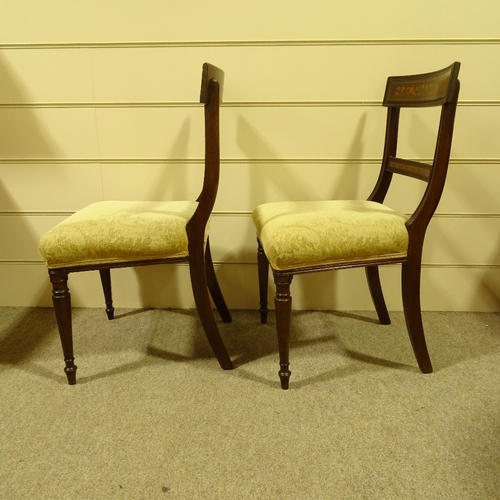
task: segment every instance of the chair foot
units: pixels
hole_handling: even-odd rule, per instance
[[[220,365],[223,370],[233,370],[234,368],[234,366],[231,360],[227,361],[221,362],[219,362]]]
[[[76,375],[77,367],[74,363],[74,358],[70,358],[72,359],[65,359],[66,367],[63,369],[66,374],[69,386],[70,385],[75,385],[76,383]]]
[[[261,324],[267,324],[268,310],[267,308],[263,309],[259,309],[260,317]]]
[[[419,361],[417,358],[418,367],[419,367],[421,372],[425,374],[426,373],[432,373],[433,371],[431,361],[429,358],[428,360],[424,359],[423,361]]]
[[[280,378],[281,386],[282,390],[287,390],[289,387],[289,381],[291,373],[289,369],[289,363],[280,363],[280,369],[278,373]]]

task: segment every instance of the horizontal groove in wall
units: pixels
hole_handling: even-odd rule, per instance
[[[185,102],[179,101],[162,101],[140,102],[126,101],[128,102],[28,102],[24,103],[20,102],[4,103],[0,103],[0,109],[8,109],[17,108],[21,109],[26,108],[56,108],[60,109],[87,108],[175,108],[202,107],[201,103],[194,101]]]
[[[449,268],[466,269],[500,269],[500,265],[496,264],[478,264],[480,263],[472,264],[463,264],[457,263],[459,264],[435,263],[422,263],[422,268],[435,269]]]
[[[393,39],[313,39],[291,40],[210,40],[188,41],[137,41],[121,42],[117,41],[101,42],[45,42],[39,43],[35,42],[23,43],[0,43],[0,49],[5,50],[34,49],[69,49],[148,48],[192,48],[215,47],[267,47],[322,46],[383,45],[483,45],[500,44],[500,38],[395,38]]]
[[[475,219],[494,218],[500,218],[500,213],[463,213],[455,212],[457,213],[449,212],[438,212],[440,213],[435,213],[433,217],[446,218],[465,218],[469,219],[471,218]]]
[[[97,109],[149,108],[147,109],[164,108],[181,108],[200,107],[201,103],[193,101],[137,101],[115,102],[14,102],[0,103],[0,109],[84,109],[88,108]],[[376,100],[325,100],[321,101],[299,100],[292,100],[290,101],[228,101],[223,103],[223,107],[240,108],[253,107],[251,108],[280,107],[292,108],[297,107],[382,107],[382,101]],[[500,106],[500,100],[466,100],[458,102],[458,106],[467,107],[495,107]]]
[[[62,164],[66,165],[83,164],[175,164],[204,164],[204,158],[153,158],[137,157],[135,158],[0,158],[0,164]],[[294,164],[313,165],[328,164],[337,165],[380,164],[380,158],[221,158],[220,165],[251,164],[263,164],[290,165]],[[500,158],[452,158],[449,163],[452,165],[495,165],[500,164]],[[408,158],[411,160],[429,163],[433,160],[429,158]]]

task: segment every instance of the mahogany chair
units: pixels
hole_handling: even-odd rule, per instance
[[[276,287],[275,306],[279,350],[281,387],[286,390],[290,384],[289,355],[291,312],[290,286],[294,275],[298,274],[364,266],[371,295],[380,323],[389,324],[390,320],[380,284],[378,265],[402,263],[402,298],[407,328],[418,366],[423,373],[433,372],[426,344],[421,316],[420,293],[421,258],[426,229],[436,209],[442,193],[447,173],[459,90],[458,75],[461,63],[456,62],[447,68],[430,73],[406,76],[388,77],[383,104],[387,109],[385,142],[379,177],[373,190],[367,200],[315,201],[294,201],[267,203],[259,206],[252,212],[258,238],[258,262],[261,323],[267,323],[267,299],[269,264],[272,270]],[[397,157],[399,122],[401,108],[432,107],[441,107],[434,157],[430,164]],[[408,176],[426,183],[423,195],[415,211],[409,217],[383,204],[394,173]]]
[[[70,385],[76,384],[76,368],[74,363],[70,295],[67,282],[69,273],[99,270],[104,293],[108,319],[113,319],[114,313],[111,290],[111,268],[118,268],[184,262],[189,262],[191,283],[196,306],[200,320],[208,340],[222,368],[232,370],[232,363],[221,338],[211,307],[209,291],[223,322],[231,322],[231,316],[219,287],[213,265],[208,236],[208,223],[216,198],[219,180],[220,157],[219,136],[219,114],[222,97],[224,73],[218,68],[205,62],[203,66],[200,101],[204,105],[205,125],[205,166],[202,190],[196,201],[103,201],[92,204],[74,214],[47,232],[40,240],[39,249],[46,262],[53,290],[52,295],[65,361],[65,372]]]

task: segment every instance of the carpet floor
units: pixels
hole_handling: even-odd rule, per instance
[[[171,500],[282,499],[487,500],[500,499],[500,313],[424,313],[424,325],[435,373],[424,375],[419,372],[409,342],[402,313],[391,313],[392,325],[379,325],[373,312],[294,312],[292,317],[291,376],[289,391],[280,390],[274,314],[264,326],[255,311],[234,311],[232,324],[218,324],[236,369],[228,371],[221,370],[206,341],[194,310],[117,310],[115,321],[108,321],[103,310],[75,308],[73,321],[78,384],[68,386],[53,310],[4,307],[0,309],[0,499],[158,499]]]

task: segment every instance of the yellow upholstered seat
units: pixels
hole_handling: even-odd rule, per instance
[[[49,269],[97,264],[128,262],[136,260],[148,260],[188,256],[188,240],[186,230],[186,225],[196,210],[198,203],[191,201],[152,202],[146,201],[103,201],[92,204],[77,212],[47,232],[40,241],[39,250]]]
[[[405,225],[407,217],[400,213],[380,203],[361,200],[341,200],[337,201],[319,201],[277,202],[260,205],[254,210],[253,219],[259,240],[272,268],[278,270],[298,269],[323,264],[335,264],[345,262],[366,262],[405,257],[408,245],[408,232]]]

